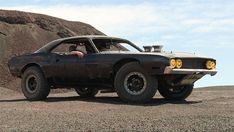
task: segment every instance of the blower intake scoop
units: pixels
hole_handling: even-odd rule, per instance
[[[158,52],[162,52],[162,47],[164,46],[160,45],[155,45],[151,46],[143,46],[145,52]],[[153,50],[154,51],[152,51],[152,50]]]
[[[152,46],[154,50],[153,52],[162,52],[163,45],[154,45]]]
[[[151,52],[153,47],[151,46],[143,46],[145,52]]]

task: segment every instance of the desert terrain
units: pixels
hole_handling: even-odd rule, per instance
[[[180,131],[227,131],[234,132],[234,87],[230,86],[212,87],[195,89],[190,97],[185,101],[169,101],[165,100],[157,93],[155,97],[148,104],[132,105],[123,103],[114,93],[102,94],[98,94],[96,98],[90,99],[81,99],[75,92],[59,93],[50,94],[47,100],[44,101],[32,102],[27,101],[21,93],[11,90],[3,88],[0,88],[0,131],[167,131],[171,132]]]

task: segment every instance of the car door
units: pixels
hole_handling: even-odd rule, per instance
[[[52,76],[55,82],[58,84],[74,85],[83,81],[84,81],[85,71],[85,60],[84,58],[80,58],[77,56],[75,55],[55,54],[54,53],[52,61],[53,60],[50,64],[50,76]]]
[[[62,73],[63,73],[63,80],[66,82],[64,83],[74,84],[79,83],[83,81],[84,81],[85,73],[85,59],[83,58],[79,58],[78,56],[74,55],[63,55],[62,57],[61,55],[59,61],[64,65],[64,69]]]
[[[111,73],[112,73],[112,64],[108,56],[108,55],[97,53],[93,54],[89,54],[84,57],[85,58],[85,62],[86,76],[88,77],[89,81],[89,82],[98,83],[102,83],[109,81]]]
[[[53,81],[57,84],[73,85],[81,82],[84,81],[85,71],[85,67],[84,62],[85,64],[85,58],[78,58],[80,57],[74,54],[70,51],[71,47],[77,47],[78,43],[79,43],[79,39],[76,40],[69,40],[62,42],[56,47],[53,49],[52,49],[50,57],[50,62],[46,69],[49,76],[52,77]]]

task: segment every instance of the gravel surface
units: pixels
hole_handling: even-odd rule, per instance
[[[158,93],[151,102],[143,105],[131,105],[122,103],[116,94],[98,94],[96,98],[87,100],[79,97],[73,92],[58,94],[51,94],[48,99],[44,101],[32,102],[26,101],[22,95],[13,91],[0,88],[0,131],[166,131],[170,132],[183,131],[227,131],[234,132],[234,87],[214,87],[216,88],[199,89],[195,89],[190,97],[185,101],[170,101],[164,100]]]

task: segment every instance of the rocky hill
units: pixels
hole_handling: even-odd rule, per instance
[[[6,87],[12,89],[19,89],[19,80],[11,77],[8,71],[7,64],[8,59],[13,56],[35,51],[37,49],[47,43],[55,39],[60,38],[79,35],[98,35],[103,33],[99,31],[90,25],[85,23],[79,22],[68,21],[61,19],[45,15],[25,12],[16,11],[0,10],[0,86]]]

